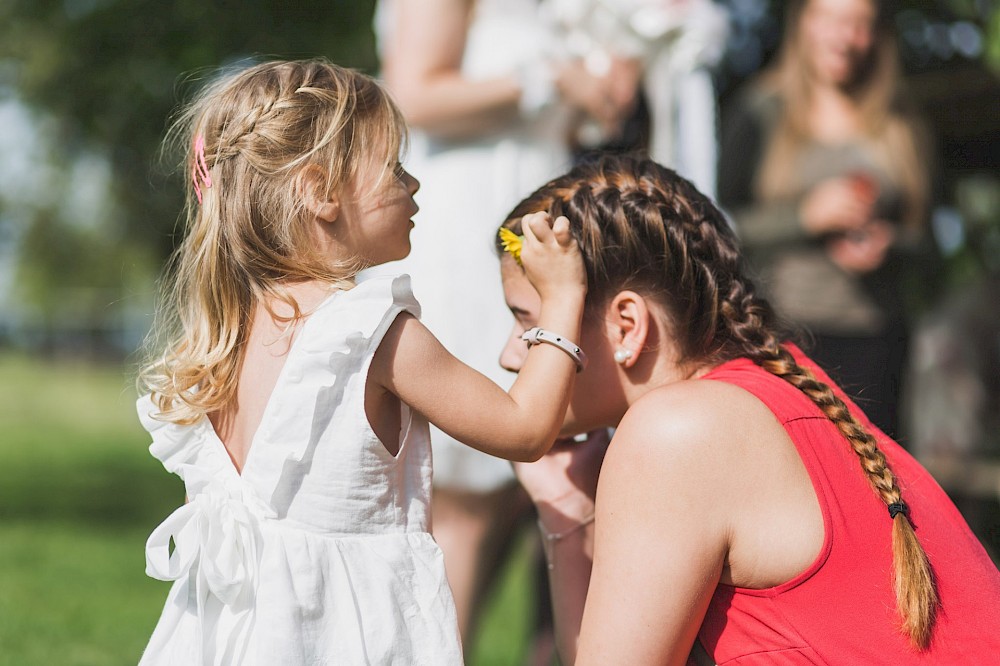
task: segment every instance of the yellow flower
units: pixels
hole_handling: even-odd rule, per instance
[[[503,249],[511,255],[516,260],[519,265],[523,265],[521,259],[521,255],[523,240],[523,236],[519,236],[509,229],[502,226],[499,230],[499,236]]]

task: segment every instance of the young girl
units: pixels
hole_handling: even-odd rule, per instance
[[[783,343],[772,312],[743,270],[737,241],[722,214],[686,181],[651,161],[609,157],[578,168],[542,187],[515,209],[505,226],[520,233],[520,214],[540,210],[567,217],[582,246],[588,277],[587,306],[581,340],[591,360],[576,382],[564,426],[564,434],[618,427],[605,455],[600,442],[562,445],[535,464],[519,466],[518,474],[538,508],[547,547],[561,656],[567,664],[683,664],[696,641],[718,664],[995,664],[1000,653],[1000,574],[945,493],[912,457],[873,425],[828,377],[795,347]],[[518,322],[501,362],[512,371],[525,367],[520,331],[535,325],[543,301],[511,257],[501,260],[505,294]]]
[[[406,131],[399,112],[383,90],[369,78],[322,61],[265,63],[222,79],[206,89],[184,114],[177,134],[190,146],[187,160],[191,173],[187,230],[171,266],[166,349],[145,368],[140,379],[149,393],[138,401],[139,416],[152,437],[151,453],[185,481],[188,501],[152,533],[147,544],[147,574],[175,582],[141,664],[460,664],[462,660],[453,605],[438,548],[427,531],[431,470],[426,419],[484,452],[516,460],[532,460],[546,452],[558,430],[576,370],[585,358],[569,341],[578,336],[586,278],[565,218],[550,225],[545,213],[524,219],[524,264],[544,302],[537,335],[528,363],[509,395],[450,355],[421,324],[406,276],[351,283],[357,270],[406,256],[418,184],[396,161]]]

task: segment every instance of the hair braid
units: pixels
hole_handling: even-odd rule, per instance
[[[818,380],[808,368],[801,367],[783,343],[785,337],[770,305],[759,296],[745,272],[737,239],[720,211],[687,181],[654,162],[626,156],[601,156],[542,187],[513,210],[504,225],[519,233],[521,216],[544,209],[554,216],[565,215],[581,245],[588,277],[588,308],[596,308],[621,289],[639,290],[663,304],[683,361],[711,365],[744,356],[794,386],[812,400],[850,443],[872,488],[887,506],[901,502],[901,491],[875,437],[859,422],[830,386]],[[893,518],[893,581],[902,630],[920,650],[928,646],[938,603],[931,567],[905,512],[897,512]]]
[[[854,415],[832,387],[817,379],[810,370],[799,365],[790,351],[784,346],[767,321],[771,308],[756,295],[753,285],[743,275],[737,275],[722,309],[735,342],[742,347],[742,353],[769,372],[781,378],[804,393],[838,429],[847,440],[858,457],[864,474],[874,490],[887,506],[902,502],[902,494],[884,453],[879,449],[876,438]],[[892,518],[893,578],[897,608],[902,621],[901,628],[917,649],[925,649],[929,644],[939,602],[930,563],[916,536],[906,511],[899,511]]]

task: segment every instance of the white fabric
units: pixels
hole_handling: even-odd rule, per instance
[[[431,462],[427,422],[403,406],[400,450],[392,457],[371,429],[363,408],[368,366],[387,328],[401,311],[420,315],[406,276],[374,279],[329,297],[304,323],[289,352],[240,476],[207,418],[187,427],[154,419],[155,407],[147,395],[137,402],[141,421],[152,436],[151,453],[184,481],[189,501],[160,524],[147,541],[147,573],[154,578],[175,581],[140,666],[303,665],[459,665],[462,659],[455,612],[440,550],[428,532]]]
[[[422,320],[450,352],[506,389],[511,385],[514,376],[500,368],[498,358],[514,323],[504,304],[494,238],[507,213],[524,197],[571,166],[566,139],[571,119],[566,105],[556,102],[512,120],[509,125],[466,140],[436,139],[414,128],[405,167],[422,183],[415,199],[420,207],[411,236],[412,252],[405,261],[370,270],[364,275],[405,272],[412,275],[414,291],[423,308]],[[462,75],[474,81],[516,74],[529,66],[542,66],[553,39],[540,20],[536,0],[476,0],[461,65]],[[432,427],[436,486],[478,492],[490,492],[514,480],[510,463],[467,447]],[[380,1],[375,24],[384,55],[391,43],[387,33],[391,24],[392,2]]]

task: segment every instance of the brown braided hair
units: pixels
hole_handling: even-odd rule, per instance
[[[595,312],[620,290],[629,289],[652,297],[665,308],[683,363],[714,364],[745,357],[799,389],[812,400],[838,428],[858,456],[866,478],[887,507],[902,504],[901,491],[874,436],[852,414],[830,386],[818,380],[808,368],[801,367],[783,343],[785,336],[769,303],[758,295],[744,268],[737,238],[721,212],[688,181],[653,161],[630,156],[602,155],[551,181],[518,204],[503,225],[520,234],[520,219],[526,214],[544,209],[552,216],[566,215],[582,249],[588,278],[588,312]],[[892,538],[895,592],[902,630],[919,650],[928,646],[938,601],[930,565],[905,511],[894,511]]]

